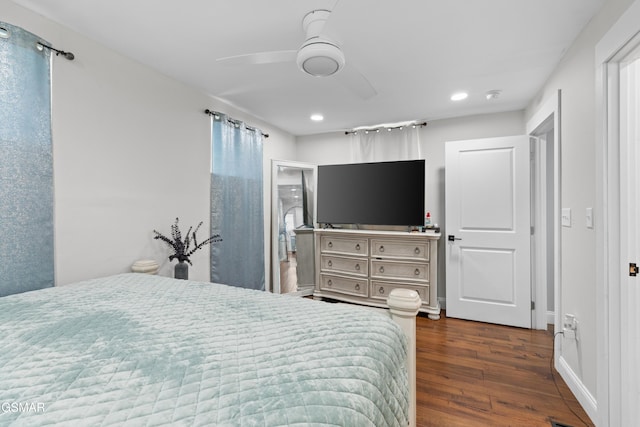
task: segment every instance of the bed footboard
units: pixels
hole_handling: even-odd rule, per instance
[[[417,292],[409,289],[395,288],[389,295],[387,302],[392,319],[401,327],[408,339],[407,368],[409,379],[410,394],[409,417],[409,427],[416,427],[416,318],[421,304],[421,300]]]

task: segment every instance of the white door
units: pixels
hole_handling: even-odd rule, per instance
[[[530,165],[529,140],[526,135],[508,137],[446,142],[445,157],[446,261],[446,316],[529,328],[531,323],[530,247]]]

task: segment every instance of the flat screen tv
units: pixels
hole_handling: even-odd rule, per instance
[[[425,206],[425,160],[402,161],[328,165],[318,165],[317,188],[317,222],[326,225],[357,224],[367,225],[419,226],[424,224]]]

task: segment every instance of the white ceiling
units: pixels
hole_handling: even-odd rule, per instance
[[[536,94],[580,31],[603,4],[604,0],[274,0],[108,0],[13,0],[18,4],[37,12],[165,74],[202,90],[297,136],[412,120],[428,120],[523,109]],[[232,67],[218,62],[218,58],[264,51],[298,49],[305,38],[301,22],[304,15],[315,9],[333,10],[325,29],[342,46],[348,66],[357,68],[376,89],[377,95],[365,101],[340,83],[338,76],[321,78],[309,76],[298,70],[295,62]],[[470,96],[457,104],[449,100],[451,93],[466,90]],[[499,99],[487,101],[484,95],[493,88],[503,91]],[[312,113],[322,113],[326,119],[320,124],[308,119]],[[54,46],[60,49],[73,51],[73,46]]]

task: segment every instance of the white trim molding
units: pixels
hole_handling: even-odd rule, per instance
[[[597,426],[612,427],[632,425],[637,421],[632,418],[635,409],[625,395],[625,377],[630,373],[623,373],[621,367],[623,341],[627,338],[622,335],[621,313],[623,309],[621,257],[621,226],[620,221],[622,213],[621,197],[620,164],[621,149],[619,131],[619,68],[617,55],[640,33],[640,0],[636,0],[602,38],[595,47],[596,93],[596,158],[601,160],[596,164],[596,198],[601,214],[596,216],[596,274],[598,286],[596,290],[599,307],[596,311],[597,322],[597,395],[598,409]]]

